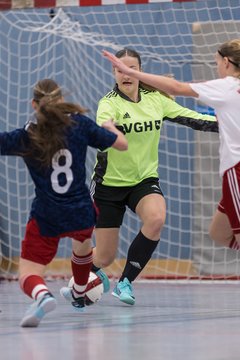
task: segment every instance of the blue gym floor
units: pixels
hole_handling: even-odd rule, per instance
[[[57,309],[45,317],[37,328],[19,328],[19,323],[31,300],[25,296],[19,289],[18,281],[1,281],[0,286],[0,356],[1,360],[104,360],[229,360],[240,360],[240,342],[239,338],[240,320],[240,283],[223,284],[215,283],[183,284],[156,282],[136,282],[134,286],[136,301],[135,306],[128,306],[121,303],[109,293],[104,294],[100,302],[87,308],[86,312],[82,314],[75,312],[73,308],[60,297],[58,289],[67,283],[60,280],[47,282],[50,289],[57,299],[58,305]],[[112,289],[115,284],[111,283]]]

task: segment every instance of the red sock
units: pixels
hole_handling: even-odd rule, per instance
[[[88,255],[84,256],[78,256],[73,252],[71,261],[74,280],[74,284],[73,288],[74,296],[79,296],[83,294],[86,288],[88,282],[89,274],[90,270],[91,270],[93,258],[92,254],[92,250]]]
[[[41,277],[37,275],[29,275],[22,277],[20,280],[20,286],[24,293],[35,300],[44,295],[44,294],[49,292],[49,291],[42,277]]]
[[[240,250],[240,246],[236,240],[234,234],[233,237],[229,245],[229,248],[236,250]]]

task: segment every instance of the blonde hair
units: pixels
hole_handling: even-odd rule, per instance
[[[218,50],[219,54],[223,57],[227,57],[232,64],[238,68],[240,68],[240,39],[234,39],[224,43],[220,46]]]

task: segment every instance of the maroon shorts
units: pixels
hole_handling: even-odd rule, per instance
[[[40,264],[45,265],[49,264],[55,256],[57,252],[58,248],[59,240],[64,237],[68,237],[73,238],[78,241],[83,242],[87,239],[91,238],[94,227],[87,229],[76,231],[69,232],[61,234],[57,237],[53,237],[41,236],[38,225],[35,219],[31,219],[28,223],[26,227],[25,237],[22,243],[21,258]]]
[[[222,198],[218,205],[218,210],[223,213],[225,213],[228,217],[234,234],[240,233],[240,162],[237,165],[231,168],[224,173],[222,183]]]

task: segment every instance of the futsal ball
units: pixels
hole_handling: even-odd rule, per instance
[[[90,272],[88,282],[86,291],[85,296],[85,301],[86,305],[91,305],[95,303],[101,299],[103,292],[103,284],[101,280],[94,272]],[[73,277],[69,280],[68,287],[72,288],[74,283],[74,279]]]

